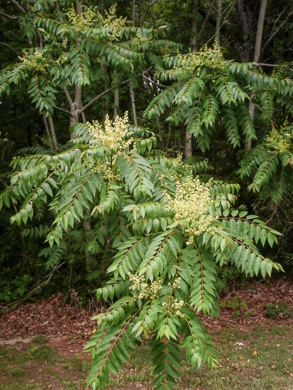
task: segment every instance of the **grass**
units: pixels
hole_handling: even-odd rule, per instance
[[[273,390],[293,390],[293,328],[279,326],[271,329],[256,327],[248,333],[242,333],[234,329],[228,329],[213,334],[220,359],[220,368],[212,371],[207,368],[200,369],[191,368],[185,360],[182,367],[179,372],[180,378],[177,389],[182,390],[192,389],[205,390],[228,390],[232,389]],[[34,339],[30,345],[19,344],[12,346],[0,346],[0,390],[38,390],[45,389],[84,390],[89,364],[79,356],[66,356],[47,345],[47,341]],[[145,345],[135,351],[129,362],[123,369],[119,378],[112,377],[108,389],[133,389],[135,383],[149,389],[152,376],[152,368],[149,345]]]

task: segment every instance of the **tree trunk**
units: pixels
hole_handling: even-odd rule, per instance
[[[261,0],[259,15],[257,27],[256,39],[255,41],[254,56],[253,61],[257,63],[258,62],[259,62],[260,57],[261,47],[263,32],[264,22],[267,5],[267,0]],[[250,97],[251,100],[249,104],[249,113],[252,120],[253,121],[254,120],[255,110],[255,104],[251,103],[254,96],[252,93]],[[247,143],[247,149],[251,149],[252,145],[252,141],[250,138]]]
[[[192,134],[189,133],[189,125],[186,126],[185,141],[185,154],[184,152],[185,159],[188,159],[192,157]]]
[[[197,0],[192,0],[192,4],[191,5],[192,7],[191,12],[193,15],[191,21],[191,30],[190,43],[190,47],[193,52],[196,52],[197,50],[197,31],[196,16]]]
[[[103,16],[104,15],[105,9],[105,0],[99,0],[99,6],[100,12]]]
[[[53,144],[54,151],[58,149],[58,145],[55,129],[53,120],[52,116],[50,116],[48,117],[49,127],[50,131]]]
[[[82,14],[82,0],[77,0],[76,3],[76,12],[80,17]]]
[[[252,27],[252,17],[248,2],[246,4],[245,0],[237,0],[237,8],[240,25],[242,29],[244,37],[244,44],[243,44],[241,49],[239,49],[239,53],[243,62],[247,62],[251,61],[252,57],[251,52],[252,54],[252,48],[251,41],[250,37],[253,32]]]
[[[86,218],[83,222],[83,228],[85,231],[85,239],[86,243],[89,243],[91,234],[91,227],[90,218],[90,214],[88,211],[87,214],[88,219]],[[85,265],[86,273],[88,274],[90,271],[90,261],[91,257],[88,251],[86,249],[85,254]]]
[[[157,29],[157,24],[155,16],[155,14],[154,3],[152,6],[152,12],[153,26],[154,29]]]
[[[192,15],[191,24],[190,49],[194,52],[198,51],[197,50],[197,31],[196,16],[197,0],[192,0],[191,5],[192,9],[191,10]],[[188,159],[192,157],[192,136],[189,132],[190,123],[186,125],[185,136],[184,153],[185,159]]]
[[[48,123],[46,116],[43,113],[43,120],[47,136],[48,136],[49,144],[50,144],[50,148],[53,149],[52,137],[51,136]]]
[[[217,7],[216,27],[216,41],[218,46],[220,47],[220,30],[221,24],[222,8],[223,0],[218,0]]]
[[[118,115],[119,105],[119,88],[118,88],[114,90],[114,117],[115,119]]]
[[[136,3],[135,5],[136,1],[134,0],[132,0],[132,18],[133,26],[135,26],[136,16]]]
[[[136,110],[135,99],[135,95],[134,91],[132,87],[130,87],[130,95],[132,107],[133,119],[134,125],[136,126],[138,125],[137,118]]]

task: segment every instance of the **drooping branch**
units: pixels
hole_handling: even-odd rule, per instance
[[[208,11],[202,24],[201,28],[199,32],[199,36],[201,36],[201,35],[204,30],[204,28],[207,22],[208,21],[212,11],[215,3],[216,1],[217,0],[213,0],[213,1]]]
[[[26,13],[25,9],[15,0],[11,0],[11,1],[22,13]]]
[[[68,114],[71,114],[71,112],[67,110],[57,106],[54,106],[54,108],[60,111],[64,112]]]
[[[111,92],[117,88],[116,86],[109,88],[98,95],[83,107],[80,111],[82,113],[84,111],[95,102],[105,95]],[[120,83],[120,85],[123,85],[128,83],[132,79],[127,79]]]
[[[288,21],[289,19],[293,14],[293,10],[290,12],[289,12],[287,16],[284,20],[279,26],[271,35],[262,48],[262,53],[264,50],[267,46],[278,33],[284,26]]]
[[[158,0],[154,0],[150,2],[147,8],[144,16],[142,20],[141,24],[142,26],[145,21],[149,11]]]
[[[0,15],[1,15],[9,19],[14,20],[18,19],[18,17],[13,15],[13,16],[7,14],[1,11],[0,10]]]
[[[0,45],[8,47],[16,56],[19,56],[19,54],[12,48],[6,43],[2,42],[0,42]]]
[[[114,86],[107,89],[100,94],[98,95],[83,107],[81,108],[80,113],[81,113],[84,111],[95,102],[101,98],[102,97],[111,92],[117,88],[117,86]],[[120,86],[128,83],[132,80],[130,78],[123,81],[118,85]],[[150,67],[140,74],[143,78],[145,73],[146,73],[152,69],[152,67]]]

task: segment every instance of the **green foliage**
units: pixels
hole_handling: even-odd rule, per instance
[[[144,53],[148,51],[157,50],[157,46],[153,41],[157,36],[157,32],[151,29],[128,27],[124,18],[117,18],[115,6],[103,16],[98,11],[96,7],[83,7],[83,15],[77,15],[73,7],[68,11],[68,6],[73,6],[72,1],[64,1],[58,2],[58,7],[54,1],[33,3],[26,14],[26,18],[22,21],[28,29],[27,20],[30,20],[30,39],[34,34],[45,44],[35,48],[23,50],[23,54],[19,58],[20,62],[13,63],[0,71],[0,95],[9,94],[13,85],[24,85],[33,104],[42,115],[52,115],[55,109],[58,96],[64,87],[69,88],[73,86],[86,86],[101,80],[105,75],[102,70],[106,67],[113,67],[123,72],[133,73],[134,66],[141,67],[144,57]],[[116,77],[119,83],[120,77]]]
[[[262,198],[270,196],[274,203],[279,203],[291,196],[293,189],[293,137],[292,126],[286,123],[278,130],[273,127],[271,133],[248,154],[241,162],[241,166],[238,172],[242,178],[247,177],[252,177],[252,182],[249,184],[248,189],[260,193]]]
[[[276,303],[278,304],[267,304],[266,307],[266,315],[267,317],[275,319],[280,314],[285,316],[292,317],[293,316],[293,312],[292,307],[290,304],[280,303]]]
[[[292,80],[288,78],[282,79],[277,75],[267,76],[261,70],[256,68],[253,63],[238,63],[224,59],[219,47],[215,46],[211,49],[205,48],[198,53],[189,53],[185,55],[180,54],[176,57],[166,56],[163,60],[163,64],[166,70],[158,67],[156,77],[164,82],[169,82],[173,83],[157,95],[148,106],[145,114],[149,117],[160,116],[171,109],[171,115],[166,119],[175,125],[184,124],[189,127],[189,131],[195,138],[199,149],[203,152],[211,148],[211,140],[220,125],[224,127],[228,141],[234,148],[241,146],[242,142],[257,139],[255,127],[248,110],[248,104],[253,97],[253,103],[258,104],[263,120],[267,121],[272,119],[275,104],[286,107],[287,115],[292,113],[292,95],[293,87]]]
[[[22,226],[32,219],[39,206],[47,204],[54,215],[54,223],[46,238],[54,252],[42,252],[48,259],[48,267],[54,266],[65,249],[66,241],[73,237],[80,223],[91,217],[95,239],[99,241],[96,250],[103,252],[105,242],[110,250],[108,272],[113,277],[105,286],[97,291],[97,296],[111,302],[109,309],[95,317],[98,323],[98,329],[85,349],[93,354],[93,362],[88,381],[95,388],[105,388],[111,372],[118,375],[123,364],[129,359],[130,351],[143,336],[148,338],[152,332],[152,353],[154,364],[154,386],[159,389],[173,388],[178,378],[177,369],[180,365],[180,351],[184,349],[190,363],[199,367],[206,362],[213,368],[218,364],[213,344],[196,314],[213,315],[218,314],[217,291],[218,267],[228,263],[233,264],[248,275],[270,275],[273,269],[280,270],[281,266],[262,255],[256,245],[276,242],[278,233],[256,217],[237,210],[235,202],[240,186],[214,181],[206,182],[199,177],[193,178],[194,165],[181,162],[181,158],[170,159],[155,151],[149,157],[138,154],[135,146],[143,140],[128,126],[126,118],[117,118],[113,124],[107,118],[104,127],[96,123],[82,126],[88,130],[87,142],[74,142],[71,148],[55,155],[42,154],[15,159],[12,163],[14,170],[10,186],[1,194],[2,204],[10,205],[11,201],[19,205],[19,211],[11,218],[11,222]],[[150,133],[145,132],[145,143],[154,136]],[[40,228],[33,233],[41,235],[48,231]]]

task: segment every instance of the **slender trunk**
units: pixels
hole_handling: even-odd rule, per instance
[[[185,154],[184,152],[185,159],[188,159],[192,157],[192,134],[189,133],[189,125],[186,126],[185,139]]]
[[[85,240],[87,244],[90,241],[91,231],[90,215],[88,211],[87,216],[89,217],[83,221],[83,228],[85,231]],[[90,271],[90,261],[91,257],[88,251],[86,249],[85,254],[85,265],[86,273],[88,274]]]
[[[100,12],[103,16],[104,15],[105,9],[105,0],[99,0],[99,6]]]
[[[136,3],[135,5],[136,1],[134,0],[132,0],[132,18],[133,26],[135,26],[136,14]]]
[[[197,31],[196,16],[197,0],[192,0],[191,6],[192,6],[191,12],[193,15],[191,22],[191,30],[190,43],[190,47],[193,52],[197,52]],[[192,136],[189,132],[189,128],[190,124],[186,124],[185,136],[184,153],[185,159],[188,159],[192,157]]]
[[[193,15],[191,22],[191,30],[190,43],[190,47],[193,52],[196,52],[197,50],[197,31],[196,16],[197,0],[193,0],[192,3],[192,8],[191,12]]]
[[[76,3],[76,12],[80,17],[82,14],[82,7],[83,3],[82,5],[82,0],[77,0]]]
[[[221,24],[222,8],[223,0],[218,0],[217,7],[216,27],[216,41],[218,46],[220,47],[220,28]]]
[[[157,29],[157,24],[155,16],[155,14],[154,3],[152,6],[152,12],[153,26],[154,29]]]
[[[259,15],[258,20],[256,38],[255,42],[254,55],[253,61],[257,63],[258,62],[259,62],[261,50],[261,46],[263,33],[264,22],[267,5],[267,0],[261,0]],[[250,97],[251,100],[249,104],[249,113],[252,120],[253,121],[254,120],[255,110],[255,104],[253,104],[252,100],[254,96],[252,93]],[[247,143],[247,149],[251,149],[252,145],[252,141],[250,138]]]
[[[48,136],[49,144],[50,144],[50,148],[53,149],[52,137],[51,136],[48,123],[46,116],[43,113],[43,120],[47,136]]]
[[[245,0],[237,0],[237,8],[239,20],[240,25],[242,29],[244,38],[244,42],[242,46],[239,51],[239,53],[243,62],[247,62],[251,61],[251,43],[249,38],[251,33],[252,33],[250,20],[250,16],[251,16],[248,8],[246,7],[245,9]]]
[[[171,131],[172,129],[170,121],[168,124],[168,133],[166,145],[166,152],[168,149],[171,136]]]
[[[133,118],[134,125],[137,126],[138,124],[137,119],[136,108],[135,99],[135,95],[134,91],[132,87],[130,87],[130,95],[132,108]]]
[[[262,40],[264,23],[265,16],[267,5],[267,0],[261,0],[259,15],[258,21],[256,38],[255,45],[254,53],[254,57],[253,61],[257,63],[258,62],[259,62],[260,57]]]
[[[56,135],[55,128],[52,116],[49,116],[48,119],[49,127],[51,135],[53,146],[54,150],[57,150],[58,148],[58,144]]]
[[[119,88],[118,88],[114,90],[114,117],[115,119],[118,115],[119,105]]]
[[[81,116],[84,123],[86,121],[84,112],[81,113],[82,105],[82,87],[76,84],[75,89],[75,97],[74,101],[71,106],[71,116],[70,123],[72,127],[77,124],[79,120],[80,116]],[[91,234],[90,213],[88,210],[86,213],[86,217],[83,222],[83,228],[85,232],[85,238],[88,243],[90,235]],[[91,257],[87,250],[85,252],[85,269],[87,274],[89,271],[89,263]],[[77,1],[76,6],[76,11],[79,16],[83,15],[82,14],[82,1]],[[80,45],[81,41],[81,37],[77,39],[77,44]],[[73,132],[71,135],[71,139],[75,138],[75,134]],[[104,2],[102,5],[104,6]]]

